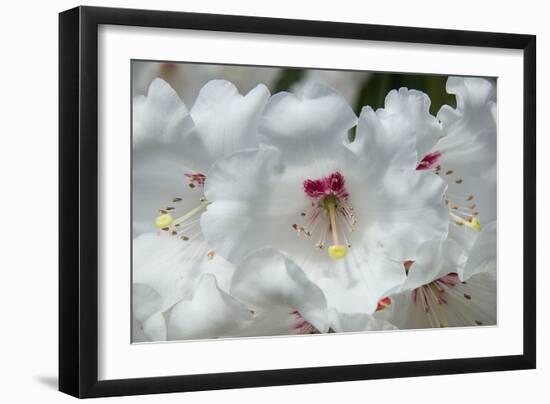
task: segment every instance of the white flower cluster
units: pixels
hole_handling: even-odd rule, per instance
[[[496,90],[493,82],[480,78],[450,77],[447,82],[447,92],[456,95],[457,107],[443,106],[436,117],[429,114],[430,98],[421,92],[404,88],[388,92],[383,109],[364,106],[358,118],[344,97],[330,87],[310,81],[299,87],[297,93],[281,92],[273,95],[261,84],[242,96],[229,81],[213,80],[203,86],[190,110],[164,80],[154,78],[145,95],[133,96],[133,334],[134,342],[248,336],[487,325],[496,324]]]

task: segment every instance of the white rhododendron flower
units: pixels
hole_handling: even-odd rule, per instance
[[[248,254],[258,248],[269,246],[281,251],[303,268],[310,279],[322,288],[328,302],[328,307],[343,313],[373,313],[379,300],[397,289],[406,278],[401,262],[415,257],[417,247],[426,240],[446,238],[448,228],[448,211],[442,200],[447,185],[438,176],[430,172],[417,170],[416,132],[437,130],[438,123],[428,112],[429,101],[424,94],[413,91],[391,92],[386,99],[386,108],[375,112],[369,107],[364,108],[359,119],[355,141],[351,144],[347,139],[348,131],[357,124],[357,118],[345,100],[332,89],[318,84],[308,84],[299,96],[289,93],[279,93],[270,98],[259,124],[260,147],[239,152],[218,161],[211,170],[204,193],[210,204],[201,218],[202,229],[210,245],[221,255],[233,263],[238,263]]]
[[[259,117],[269,96],[269,92],[265,86],[259,85],[243,97],[230,82],[219,80],[212,81],[203,87],[192,109],[188,110],[173,89],[161,79],[154,79],[149,88],[147,96],[135,96],[133,103],[133,157],[132,166],[133,188],[133,237],[142,236],[134,240],[134,283],[139,284],[137,293],[147,287],[159,295],[162,311],[174,304],[192,290],[198,275],[208,271],[204,267],[217,268],[216,273],[221,283],[222,273],[232,274],[233,266],[214,253],[205,242],[200,230],[199,219],[207,204],[203,191],[210,167],[216,160],[239,149],[257,145],[256,128]],[[156,338],[146,331],[143,314],[140,310],[142,299],[134,297],[134,306],[140,314],[134,318],[144,326],[148,338]],[[163,233],[160,238],[157,234],[143,234],[157,231]],[[154,296],[152,292],[138,296]]]
[[[441,136],[419,132],[417,144],[419,156],[425,155],[419,162],[417,170],[432,170],[448,183],[445,199],[451,221],[448,240],[442,244],[435,242],[426,243],[419,251],[420,260],[405,262],[407,269],[412,268],[402,289],[407,292],[388,300],[392,308],[383,312],[384,317],[389,312],[394,315],[392,321],[401,328],[428,327],[454,325],[494,324],[496,307],[496,284],[495,277],[496,265],[493,261],[496,254],[496,162],[496,98],[495,87],[489,80],[478,78],[466,78],[450,77],[446,89],[457,96],[457,109],[444,105],[437,116],[441,122]],[[480,258],[493,257],[491,270],[481,270]],[[466,285],[465,281],[478,272],[486,273],[475,277]],[[475,300],[464,302],[473,295],[477,296]],[[462,296],[458,301],[448,296]],[[417,316],[419,307],[425,315]],[[452,321],[446,321],[447,315],[452,317]],[[442,304],[444,309],[437,309]],[[435,309],[427,306],[434,305]]]
[[[217,159],[241,149],[257,145],[256,130],[259,117],[269,96],[269,91],[261,84],[245,96],[240,95],[230,82],[218,80],[212,81],[203,87],[190,112],[172,88],[164,81],[157,79],[151,83],[147,96],[134,97],[133,118],[133,199],[133,225],[134,235],[161,229],[178,236],[185,241],[197,236],[198,218],[207,205],[202,191],[211,166]]]
[[[419,133],[418,140],[419,170],[430,170],[441,176],[449,185],[445,201],[448,206],[451,219],[451,232],[458,240],[474,236],[470,230],[479,231],[483,225],[496,219],[496,89],[492,82],[482,78],[460,77],[449,77],[447,84],[447,91],[456,95],[458,108],[454,109],[446,105],[441,108],[437,116],[442,125],[442,135],[437,138]]]
[[[496,223],[493,222],[484,227],[466,259],[457,243],[450,239],[443,242],[428,242],[420,247],[417,261],[405,264],[408,271],[407,281],[403,286],[403,292],[389,297],[388,305],[374,315],[379,319],[387,321],[401,329],[452,327],[463,326],[496,325]]]

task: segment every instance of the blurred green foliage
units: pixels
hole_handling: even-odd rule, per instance
[[[446,92],[445,88],[447,76],[426,75],[414,74],[372,73],[366,79],[357,83],[359,90],[357,99],[352,106],[357,114],[359,114],[363,106],[369,105],[375,110],[384,106],[384,101],[386,96],[390,90],[405,87],[418,90],[428,94],[431,100],[430,112],[435,116],[443,104],[447,104],[456,108],[456,101],[455,96]],[[305,70],[301,69],[287,68],[282,71],[273,87],[273,93],[284,91],[289,91],[292,85],[305,77]]]
[[[305,69],[296,69],[286,68],[280,73],[273,87],[273,94],[283,91],[289,91],[291,87],[294,83],[299,82],[305,75]]]
[[[430,113],[436,115],[442,105],[448,104],[454,108],[456,105],[456,100],[454,94],[448,94],[445,89],[447,78],[446,76],[423,75],[399,74],[373,73],[362,85],[355,108],[356,112],[359,113],[363,106],[368,105],[375,109],[383,107],[385,98],[388,92],[393,89],[397,89],[404,87],[421,91],[427,94],[431,100]]]

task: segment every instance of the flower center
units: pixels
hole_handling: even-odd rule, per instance
[[[483,325],[482,322],[471,316],[471,310],[467,310],[466,304],[471,301],[473,298],[466,286],[466,282],[460,282],[457,273],[451,272],[446,275],[416,289],[412,293],[412,299],[414,304],[419,305],[427,317],[432,327],[438,327],[443,328],[449,326],[448,313],[455,317],[461,317],[467,324],[478,325]]]
[[[452,219],[454,224],[458,226],[464,226],[478,232],[481,230],[481,224],[478,217],[479,213],[476,209],[475,195],[461,192],[455,194],[447,192],[444,199],[445,204],[449,207],[449,214]],[[438,164],[443,152],[439,151],[434,151],[426,155],[417,166],[416,170],[431,170],[437,175],[444,177],[447,182],[453,182],[458,185],[464,185],[464,179],[456,175],[453,169],[444,169]]]
[[[319,233],[319,239],[316,245],[320,250],[326,246],[326,240],[330,233],[332,243],[328,248],[328,255],[333,259],[342,259],[347,255],[347,251],[351,246],[348,235],[355,230],[356,220],[353,208],[348,202],[349,194],[345,187],[345,177],[339,172],[335,172],[323,178],[314,180],[308,179],[304,181],[303,186],[304,193],[311,201],[311,209],[306,212],[301,212],[301,216],[306,219],[302,226],[296,223],[291,226],[300,234],[310,238],[315,233]]]
[[[442,306],[448,304],[447,295],[449,289],[455,287],[459,281],[457,273],[449,273],[443,277],[413,290],[412,295],[413,302],[420,305],[422,309],[434,324],[435,326],[444,327],[448,327],[448,321],[446,313]]]

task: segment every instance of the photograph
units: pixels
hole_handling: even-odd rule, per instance
[[[131,123],[128,146],[131,150],[131,309],[128,317],[131,343],[294,336],[317,338],[320,334],[388,332],[436,332],[455,327],[497,327],[497,78],[420,73],[320,69],[133,59],[129,62]]]

